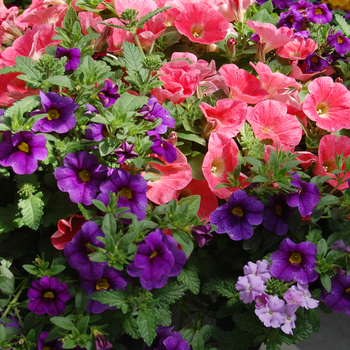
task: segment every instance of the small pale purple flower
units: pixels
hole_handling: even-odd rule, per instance
[[[296,317],[295,313],[299,306],[292,306],[287,304],[285,314],[286,312],[286,317],[284,322],[281,328],[282,331],[287,334],[293,335],[293,333],[292,328],[293,330],[296,326],[295,323]]]
[[[282,236],[288,232],[289,228],[288,220],[292,210],[287,204],[286,200],[286,196],[282,194],[275,194],[277,195],[270,196],[268,204],[265,208],[263,214],[263,224],[264,228],[273,232],[277,235]]]
[[[287,304],[293,306],[293,305],[300,306],[303,302],[303,296],[304,296],[303,292],[300,291],[296,289],[289,288],[285,293],[283,297]]]
[[[258,225],[262,223],[263,218],[261,214],[264,208],[263,203],[259,201],[254,197],[250,197],[242,190],[238,190],[233,192],[229,199],[228,203],[218,207],[215,211],[210,214],[210,222],[218,227],[215,232],[220,234],[227,233],[232,240],[236,240],[249,239],[253,234],[253,225]]]
[[[239,292],[239,296],[241,300],[245,303],[250,303],[258,296],[263,294],[267,287],[266,286],[261,278],[261,277],[251,274],[247,276],[240,276],[238,277],[238,281],[235,285],[236,289],[241,292]]]
[[[80,276],[80,284],[83,289],[85,289],[88,295],[103,290],[114,290],[119,289],[124,291],[128,282],[130,283],[130,279],[126,278],[123,271],[119,271],[114,268],[104,264],[103,269],[103,275],[99,278],[91,278],[88,276]],[[107,304],[102,304],[98,301],[89,298],[88,306],[86,311],[90,312],[94,314],[99,314],[110,308]],[[96,266],[93,264],[92,267],[93,271]]]
[[[83,224],[80,231],[77,232],[71,241],[66,244],[64,248],[64,254],[68,261],[69,265],[73,268],[78,270],[81,276],[90,279],[98,279],[102,277],[104,270],[104,266],[108,263],[92,262],[88,256],[95,251],[89,245],[102,248],[105,246],[97,237],[105,237],[103,232],[93,221],[88,221]]]
[[[167,128],[175,128],[175,120],[170,116],[170,112],[162,107],[154,96],[151,95],[147,105],[145,105],[137,112],[143,115],[144,119],[151,122],[155,122],[158,118],[162,118],[162,124],[157,127],[153,130],[159,134],[163,134],[167,132]]]
[[[117,157],[117,159],[116,163],[118,164],[122,164],[126,162],[126,160],[136,158],[134,157],[138,157],[138,152],[137,154],[134,150],[135,144],[128,144],[124,139],[123,142],[121,146],[116,149],[115,150],[114,152]]]
[[[210,232],[211,228],[211,224],[205,224],[207,225],[203,225],[193,226],[191,229],[191,233],[193,237],[196,241],[199,247],[203,247],[207,241],[208,243],[212,238],[213,237],[211,233]]]
[[[67,61],[65,66],[65,70],[73,70],[77,69],[80,62],[81,53],[79,49],[77,48],[66,49],[61,47],[57,47],[55,58],[67,57]]]
[[[259,260],[255,263],[254,263],[250,261],[244,267],[244,273],[246,276],[252,274],[258,276],[265,282],[269,279],[271,278],[271,276],[269,272],[270,267],[270,263],[266,260],[262,260],[262,261]]]
[[[314,53],[310,54],[308,54],[308,55],[304,62],[306,67],[304,71],[306,73],[311,73],[318,72],[322,71],[322,69],[327,67],[329,64],[327,60],[318,55]]]
[[[99,186],[107,177],[107,167],[103,166],[99,164],[97,158],[93,155],[86,152],[79,152],[77,153],[71,153],[65,156],[63,162],[64,166],[57,168],[54,174],[59,189],[63,192],[68,192],[70,199],[73,203],[81,203],[85,205],[91,205],[91,200],[96,198],[96,195],[99,191]]]
[[[177,158],[177,154],[176,149],[172,144],[165,140],[161,138],[162,137],[155,132],[151,130],[148,134],[153,144],[151,147],[152,152],[153,152],[160,156],[164,157],[165,161],[169,162],[170,163],[174,162]]]
[[[317,185],[310,183],[302,182],[298,174],[293,174],[291,184],[297,188],[296,192],[289,193],[286,198],[287,204],[291,207],[297,207],[303,218],[311,214],[312,214],[314,208],[319,201],[319,190]]]
[[[332,35],[328,35],[327,40],[327,42],[332,49],[334,46],[335,51],[341,55],[345,55],[346,53],[350,51],[350,40],[342,34],[340,30],[339,29],[337,33]]]
[[[44,93],[40,90],[41,105],[42,103],[43,110],[35,110],[30,113],[31,117],[40,114],[47,114],[47,116],[35,122],[32,128],[33,131],[38,132],[48,133],[53,131],[60,134],[65,133],[73,128],[76,124],[76,118],[73,112],[80,106],[71,99],[67,97],[63,97],[58,94],[54,92]]]
[[[304,284],[315,281],[318,277],[318,273],[315,271],[316,263],[316,258],[317,248],[315,244],[311,242],[304,242],[297,244],[294,243],[288,238],[282,241],[279,247],[279,250],[273,253],[270,258],[272,264],[270,268],[270,272],[273,277],[289,282],[293,280],[297,281],[299,283]]]
[[[256,308],[255,313],[259,318],[261,322],[263,322],[266,327],[278,328],[285,322],[286,316],[285,312],[286,308],[285,302],[276,296],[270,296],[268,301],[265,307]]]
[[[116,193],[121,192],[118,201],[118,207],[128,207],[131,209],[126,211],[135,214],[139,220],[143,220],[146,215],[145,209],[148,203],[146,194],[147,190],[147,181],[140,175],[132,175],[124,169],[114,169],[109,179],[103,182],[100,186],[101,193],[96,198],[101,201],[107,206],[109,202],[109,193],[112,192]]]
[[[307,14],[307,20],[312,23],[321,23],[325,24],[331,22],[332,18],[332,13],[328,8],[326,4],[321,4],[317,5],[314,5],[310,8],[308,9]]]
[[[49,333],[48,331],[45,331],[41,333],[38,339],[38,350],[48,350],[46,349],[53,350],[61,350],[63,345],[63,343],[59,340],[55,340],[48,342],[45,341]]]
[[[308,288],[308,284],[303,284],[297,283],[297,286],[294,285],[290,288],[292,289],[298,292],[299,292],[303,293],[302,300],[300,306],[307,309],[313,309],[317,307],[319,303],[320,302],[316,300],[312,298],[311,299],[311,294]]]
[[[0,144],[0,165],[5,166],[11,166],[16,174],[22,175],[34,173],[38,167],[38,160],[42,161],[47,158],[46,139],[45,135],[36,135],[30,131],[21,131],[13,136],[10,131],[5,131],[2,136],[2,141]]]
[[[279,19],[278,24],[279,27],[284,26],[289,28],[293,28],[296,32],[297,31],[301,30],[305,20],[302,14],[298,11],[294,9],[287,12],[282,12]]]
[[[58,278],[54,277],[50,278],[44,275],[38,282],[37,280],[32,282],[31,287],[28,292],[28,297],[30,301],[28,305],[29,310],[37,314],[42,314],[46,313],[52,316],[56,316],[63,313],[66,307],[64,303],[69,300],[70,296],[70,292],[68,291],[66,283],[60,283]]]
[[[119,97],[120,99],[120,94],[117,93],[118,89],[118,88],[117,84],[113,83],[108,80],[105,80],[101,89],[98,95],[99,98],[105,108],[108,108],[114,104]]]
[[[153,342],[150,346],[145,345],[143,350],[190,350],[192,349],[187,340],[183,339],[180,333],[173,331],[174,327],[168,327],[158,326],[156,331],[157,335]]]
[[[162,231],[157,228],[155,231],[151,232],[139,246],[133,262],[127,267],[127,271],[130,276],[140,278],[140,282],[142,287],[148,290],[152,290],[154,288],[160,288],[164,287],[169,277],[177,276],[181,271],[186,261],[186,254],[181,250],[177,248],[177,243],[175,239],[168,235],[164,235]]]
[[[258,309],[262,307],[266,307],[270,296],[268,294],[264,293],[263,294],[256,296],[254,300],[255,302],[255,308]]]

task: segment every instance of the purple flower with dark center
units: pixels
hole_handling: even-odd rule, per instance
[[[47,116],[35,122],[32,128],[33,131],[38,132],[48,133],[54,131],[61,134],[65,133],[73,128],[76,124],[76,118],[73,112],[80,106],[73,101],[73,100],[67,97],[63,97],[54,92],[44,93],[40,90],[41,105],[42,103],[43,110],[35,110],[30,113],[31,117],[40,114],[47,114]]]
[[[343,240],[338,240],[332,244],[331,247],[334,249],[346,252],[346,253],[350,254],[350,246],[346,246]]]
[[[191,233],[193,237],[196,241],[199,247],[203,247],[204,246],[206,242],[208,242],[212,239],[213,235],[210,232],[211,228],[211,224],[208,224],[204,225],[200,225],[191,227]]]
[[[239,292],[239,296],[241,300],[245,303],[250,303],[258,296],[263,294],[267,287],[266,286],[263,281],[259,276],[252,274],[251,274],[247,276],[240,276],[238,277],[238,281],[235,285],[236,289],[241,292]]]
[[[304,22],[305,22],[305,20],[303,16],[299,11],[295,10],[289,10],[291,11],[281,13],[280,18],[278,22],[278,27],[284,26],[290,28],[292,28],[297,31],[301,30]]]
[[[326,295],[323,301],[331,309],[336,312],[344,312],[350,316],[350,275],[346,277],[346,274],[338,274],[331,278],[331,289],[330,293]]]
[[[329,64],[327,60],[318,55],[314,53],[310,54],[308,54],[308,55],[304,62],[306,67],[305,68],[304,72],[307,73],[311,73],[318,72],[322,71],[322,69],[327,67]]]
[[[342,34],[340,30],[339,29],[337,33],[332,35],[328,35],[327,40],[327,42],[332,49],[334,46],[335,51],[341,55],[345,55],[346,53],[350,51],[350,40]]]
[[[290,7],[294,2],[294,0],[272,0],[272,3],[275,8],[278,8],[282,10],[285,9],[290,8]]]
[[[298,174],[293,174],[291,184],[297,188],[296,192],[289,193],[286,198],[287,204],[291,207],[297,207],[302,217],[306,217],[312,213],[314,208],[319,201],[319,190],[317,185],[310,183],[302,182]]]
[[[143,220],[146,215],[145,209],[148,203],[146,194],[147,190],[147,181],[140,175],[132,175],[124,169],[114,169],[109,179],[103,182],[100,187],[101,192],[96,198],[101,201],[107,206],[109,202],[109,198],[108,196],[111,191],[115,193],[120,192],[120,195],[118,201],[118,207],[128,207],[131,209],[126,211],[135,214],[139,220]]]
[[[145,105],[137,112],[142,114],[144,119],[151,122],[155,122],[158,118],[162,118],[162,124],[157,127],[153,130],[159,134],[163,134],[167,132],[167,128],[175,128],[175,120],[170,116],[170,112],[162,107],[154,96],[151,95],[147,105]]]
[[[270,268],[270,274],[277,279],[289,282],[293,280],[299,283],[304,284],[312,282],[318,278],[318,274],[315,270],[316,264],[316,258],[317,248],[315,244],[311,242],[304,242],[297,244],[294,243],[288,238],[282,241],[279,247],[279,250],[273,253],[270,258],[272,264]]]
[[[138,157],[138,152],[137,154],[134,150],[135,144],[128,144],[124,139],[123,142],[121,146],[114,150],[115,155],[117,156],[117,160],[116,163],[118,164],[122,164],[126,162],[126,160],[136,158],[134,157]]]
[[[73,70],[77,69],[80,62],[81,53],[79,49],[77,48],[66,49],[61,47],[57,47],[55,58],[67,57],[67,61],[65,66],[65,70]]]
[[[2,141],[0,144],[0,165],[5,166],[11,166],[16,174],[22,175],[34,173],[38,167],[38,160],[42,161],[47,158],[46,139],[45,135],[36,135],[30,131],[21,131],[13,136],[10,131],[5,131],[2,136]]]
[[[284,300],[279,299],[278,296],[269,296],[269,300],[267,302],[266,306],[258,307],[260,308],[255,309],[255,313],[259,318],[261,322],[263,322],[266,327],[278,328],[285,322],[286,316],[285,312],[286,306]]]
[[[148,134],[153,144],[151,147],[152,152],[153,152],[160,156],[164,157],[165,161],[169,163],[175,162],[177,158],[177,154],[176,149],[172,144],[165,140],[160,137],[162,136],[158,135],[155,131],[149,131]]]
[[[284,235],[288,232],[289,226],[288,222],[292,209],[287,205],[286,198],[283,194],[275,194],[277,195],[270,196],[268,205],[265,207],[263,215],[263,224],[264,228],[271,231],[280,236]]]
[[[328,8],[326,4],[320,4],[318,5],[314,5],[310,8],[307,11],[307,21],[311,22],[312,23],[321,23],[325,24],[331,22],[332,18],[332,13]]]
[[[119,97],[120,99],[120,94],[117,93],[118,89],[118,88],[117,84],[113,83],[108,80],[105,80],[101,89],[98,95],[99,98],[105,108],[108,108],[114,104]]]
[[[96,141],[101,141],[104,137],[108,137],[110,136],[107,130],[105,125],[102,124],[90,123],[88,125],[87,123],[87,128],[85,130],[85,137],[87,140]]]
[[[89,246],[91,245],[97,247],[103,248],[104,244],[96,237],[105,237],[103,232],[93,221],[88,221],[83,224],[80,231],[78,231],[70,242],[66,243],[64,250],[64,254],[67,259],[70,266],[79,271],[80,275],[88,279],[99,279],[103,274],[104,266],[108,263],[92,262],[88,256],[90,254],[94,252],[94,249]]]
[[[307,10],[313,6],[312,2],[306,1],[301,0],[294,3],[290,8],[290,10],[294,10],[294,9],[301,13],[302,15],[306,14]]]
[[[143,243],[139,245],[133,262],[127,267],[127,271],[130,276],[140,278],[140,282],[142,287],[148,290],[152,290],[154,288],[160,288],[164,287],[169,277],[173,277],[179,275],[186,260],[186,254],[181,250],[177,248],[177,243],[175,239],[169,235],[165,235],[158,227],[156,230],[148,234]]]
[[[174,327],[168,327],[158,326],[156,331],[157,335],[153,342],[150,346],[145,345],[143,350],[190,350],[192,349],[187,340],[183,340],[181,334],[173,331]]]
[[[131,282],[129,278],[126,278],[123,271],[119,271],[114,268],[104,264],[103,269],[103,275],[99,278],[91,278],[88,276],[80,276],[80,284],[83,289],[85,289],[88,295],[103,290],[114,290],[119,289],[124,291],[128,282]],[[88,306],[86,311],[96,314],[99,314],[106,310],[110,308],[107,304],[102,304],[98,301],[89,298]],[[93,264],[92,268],[93,269],[97,266]]]
[[[61,350],[63,345],[63,343],[59,340],[55,340],[47,342],[45,340],[47,337],[49,333],[48,331],[45,331],[41,333],[38,339],[38,350]]]
[[[233,192],[229,199],[228,203],[221,206],[211,213],[209,217],[211,223],[217,226],[216,233],[222,234],[223,233],[227,233],[231,239],[236,241],[244,239],[249,239],[253,234],[253,225],[257,225],[261,224],[263,219],[262,214],[264,207],[263,203],[257,200],[256,197],[250,197],[242,190],[238,190]]]
[[[64,303],[70,299],[70,293],[67,288],[67,283],[60,283],[58,278],[54,277],[50,278],[44,275],[39,281],[33,281],[30,288],[28,292],[28,297],[30,301],[28,305],[29,310],[37,314],[42,314],[46,313],[52,316],[56,316],[63,313],[66,307]]]
[[[57,181],[58,188],[63,192],[68,192],[70,199],[73,203],[81,203],[85,205],[90,205],[92,199],[95,199],[101,183],[103,181],[107,178],[107,167],[103,166],[99,164],[97,158],[93,155],[86,152],[79,152],[77,153],[71,153],[65,156],[63,162],[64,166],[56,168],[54,175]]]

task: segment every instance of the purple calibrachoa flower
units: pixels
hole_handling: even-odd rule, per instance
[[[59,189],[63,192],[68,192],[70,199],[73,203],[81,203],[85,205],[90,205],[92,199],[95,199],[100,185],[107,177],[107,167],[100,165],[97,160],[96,156],[83,152],[71,153],[65,156],[63,162],[64,166],[58,167],[54,174]]]
[[[177,157],[177,153],[176,149],[172,144],[165,140],[160,137],[162,136],[158,135],[155,131],[149,131],[148,134],[153,144],[151,147],[152,152],[153,152],[160,156],[164,157],[165,161],[169,163],[176,161]]]
[[[95,336],[95,342],[96,350],[106,350],[113,349],[113,345],[109,342],[107,340],[104,336],[103,334],[96,330],[93,331],[93,332]]]
[[[38,160],[42,161],[42,160],[46,159],[48,153],[46,147],[46,137],[43,135],[36,135],[30,131],[21,131],[13,136],[10,131],[5,131],[2,136],[2,141],[0,144],[0,165],[5,166],[11,166],[16,174],[22,175],[34,173],[38,167]]]
[[[302,284],[313,282],[318,278],[318,274],[315,270],[316,264],[316,258],[317,248],[315,244],[311,242],[304,242],[297,244],[294,243],[288,238],[282,241],[279,247],[279,250],[273,253],[270,258],[272,264],[270,268],[270,272],[273,277],[289,282],[294,280]]]
[[[199,247],[203,247],[204,246],[206,242],[208,242],[212,239],[213,235],[210,232],[212,226],[210,225],[212,224],[207,224],[205,225],[200,225],[191,227],[191,233],[193,237],[196,241]]]
[[[139,220],[143,220],[146,215],[145,209],[148,203],[146,194],[147,190],[147,181],[140,175],[132,175],[124,169],[114,169],[109,179],[100,184],[101,193],[96,198],[101,201],[107,206],[109,202],[109,193],[112,192],[116,193],[121,192],[118,201],[118,207],[128,207],[131,209],[126,211],[135,214]]]
[[[82,225],[81,230],[76,233],[72,240],[65,245],[64,250],[64,254],[68,261],[69,265],[73,268],[78,270],[81,276],[90,279],[98,279],[102,277],[104,270],[104,266],[108,263],[92,262],[88,256],[90,254],[94,251],[89,245],[103,248],[104,244],[96,237],[105,237],[103,232],[93,221],[88,221]]]
[[[89,123],[88,125],[87,123],[87,127],[85,130],[85,137],[87,140],[96,141],[101,141],[104,137],[108,137],[110,136],[104,124]]]
[[[302,14],[298,11],[294,9],[287,12],[282,12],[279,19],[278,24],[279,27],[284,26],[289,28],[293,28],[296,32],[297,31],[301,30],[305,20]]]
[[[310,8],[307,11],[307,20],[312,23],[321,23],[325,24],[331,22],[332,18],[332,12],[327,8],[329,7],[325,4],[320,4],[318,5],[314,5]]]
[[[273,232],[277,235],[282,236],[288,232],[289,226],[288,222],[292,209],[287,205],[286,198],[283,194],[275,194],[277,195],[270,196],[268,204],[265,208],[263,214],[263,226],[264,228]]]
[[[151,122],[155,122],[158,118],[162,118],[162,123],[153,130],[159,134],[163,134],[167,132],[167,128],[175,128],[175,119],[170,116],[170,112],[162,107],[154,96],[151,95],[147,105],[145,105],[137,112],[142,114],[144,119]]]
[[[278,296],[269,296],[266,306],[262,306],[255,309],[255,313],[264,324],[267,327],[279,328],[285,321],[286,317],[285,311],[286,307],[284,300],[279,299]]]
[[[86,276],[80,276],[80,283],[81,287],[85,289],[88,295],[92,294],[94,292],[102,290],[114,290],[119,289],[124,291],[128,282],[131,283],[130,279],[125,276],[123,271],[119,271],[107,265],[103,265],[103,273],[101,277],[93,279]],[[90,299],[89,300],[88,306],[86,311],[96,314],[99,314],[106,310],[110,308],[107,304],[102,304],[98,301]],[[96,268],[96,265],[92,264],[92,269]]]
[[[278,8],[282,10],[285,9],[290,8],[290,7],[294,2],[294,0],[272,0],[272,3],[275,8]]]
[[[80,62],[81,53],[79,49],[77,48],[66,49],[61,47],[57,47],[55,58],[67,57],[67,61],[65,66],[65,70],[73,70],[77,69]]]
[[[183,339],[180,333],[173,331],[174,327],[168,327],[158,326],[156,331],[157,335],[153,342],[150,346],[145,345],[143,350],[190,350],[193,348],[189,345],[188,341]]]
[[[63,345],[63,343],[59,340],[55,340],[47,342],[45,340],[47,337],[49,333],[48,331],[45,331],[41,333],[38,339],[38,350],[61,350]]]
[[[314,53],[310,54],[309,53],[304,62],[306,66],[306,67],[304,71],[306,73],[311,73],[318,72],[322,71],[322,69],[327,67],[329,64],[327,60]]]
[[[133,262],[127,267],[127,271],[130,276],[140,278],[140,282],[142,287],[148,290],[152,290],[154,288],[163,288],[169,277],[177,276],[181,271],[186,261],[186,254],[181,250],[177,248],[177,243],[175,239],[169,235],[165,235],[158,227],[156,230],[148,234],[143,243],[139,245]]]
[[[135,144],[128,144],[124,139],[123,142],[121,146],[114,150],[115,155],[117,156],[117,160],[116,163],[118,164],[122,164],[126,162],[126,160],[136,158],[134,157],[138,157],[138,152],[137,154],[134,150]]]
[[[345,55],[346,53],[350,51],[350,40],[342,34],[340,30],[339,29],[337,33],[332,35],[328,35],[327,40],[327,42],[332,49],[334,46],[335,51],[341,55]]]
[[[261,214],[264,208],[263,203],[259,201],[254,197],[250,197],[242,190],[238,190],[233,192],[229,199],[228,203],[221,206],[211,213],[209,217],[211,223],[217,226],[216,233],[222,234],[223,233],[227,233],[232,240],[236,240],[249,239],[253,234],[253,225],[258,225],[262,223],[263,218]]]
[[[80,106],[71,99],[67,97],[63,97],[58,94],[54,92],[44,93],[41,90],[39,93],[43,110],[35,110],[30,113],[31,117],[40,114],[47,114],[47,116],[35,122],[32,128],[33,131],[38,132],[48,133],[53,131],[60,134],[65,133],[73,128],[76,124],[76,118],[73,112]]]
[[[327,294],[323,301],[331,309],[336,312],[344,312],[350,316],[350,275],[346,277],[346,274],[338,274],[331,278],[331,290],[329,294]]]
[[[98,94],[98,96],[100,100],[105,108],[108,108],[114,104],[119,97],[120,99],[120,94],[117,93],[118,89],[118,88],[117,84],[113,83],[108,80],[105,80],[101,89]]]
[[[266,289],[267,288],[262,279],[258,276],[253,274],[249,274],[248,276],[240,276],[238,277],[238,281],[235,285],[236,289],[241,292],[239,292],[239,296],[241,300],[245,303],[250,303],[258,296],[263,294]]]
[[[66,307],[64,303],[70,299],[70,293],[67,288],[67,283],[60,283],[58,278],[54,277],[50,278],[44,275],[39,281],[33,281],[30,288],[28,292],[28,297],[30,301],[28,305],[29,310],[37,314],[42,314],[46,313],[52,316],[56,316],[63,313]]]
[[[291,184],[297,188],[296,192],[289,193],[286,198],[286,201],[289,207],[297,207],[303,218],[311,214],[319,201],[319,191],[318,186],[314,184],[301,181],[299,175],[293,174]]]

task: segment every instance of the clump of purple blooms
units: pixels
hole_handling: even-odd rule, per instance
[[[117,93],[118,89],[118,85],[108,80],[105,80],[101,89],[97,95],[105,108],[108,108],[114,104],[119,97],[120,99],[120,94]]]
[[[57,47],[55,58],[67,57],[67,61],[65,66],[65,70],[73,70],[77,69],[80,63],[81,52],[78,48],[74,48],[66,49],[61,47]]]

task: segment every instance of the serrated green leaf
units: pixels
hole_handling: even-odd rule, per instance
[[[68,88],[73,88],[74,86],[71,80],[66,76],[57,75],[55,76],[51,76],[45,80],[47,82],[51,84],[52,84]]]
[[[175,301],[179,299],[184,295],[187,288],[184,284],[176,282],[168,282],[163,288],[157,289],[153,291],[153,295],[154,299],[159,299],[160,302],[164,302],[168,304],[174,303]]]
[[[184,284],[192,293],[197,294],[199,293],[200,287],[200,280],[198,274],[198,268],[195,266],[186,264],[183,269],[181,273],[177,276],[178,281]]]
[[[343,17],[339,14],[335,14],[335,18],[336,20],[339,24],[342,30],[342,33],[347,36],[350,36],[350,26]]]
[[[129,308],[129,306],[127,302],[127,295],[122,291],[118,289],[116,290],[111,290],[107,291],[105,290],[101,290],[97,292],[92,293],[90,296],[91,299],[96,300],[103,304],[107,304],[111,307],[116,307],[122,310],[123,314],[124,313],[128,312]]]
[[[127,41],[124,41],[123,46],[123,53],[125,61],[126,67],[126,69],[132,72],[139,72],[142,70],[144,70],[142,66],[143,56],[143,55],[139,48],[134,44]]]
[[[140,310],[137,317],[136,322],[138,326],[140,334],[143,339],[147,345],[151,345],[156,336],[157,323],[157,319],[156,310],[152,309],[147,309],[143,311]]]
[[[157,311],[157,324],[166,327],[171,326],[172,322],[172,313],[170,310],[163,308],[159,308]]]
[[[123,320],[123,328],[125,332],[125,333],[129,334],[132,338],[137,339],[141,338],[140,337],[140,334],[138,330],[138,326],[136,322],[136,320],[131,314],[127,314]]]
[[[187,204],[188,206],[188,216],[196,215],[199,209],[201,200],[201,196],[197,195],[193,195],[191,196],[182,198],[178,203],[178,206],[181,206]]]
[[[18,207],[20,208],[23,219],[25,225],[34,230],[37,230],[40,224],[41,219],[44,213],[43,211],[44,203],[41,198],[43,194],[40,192],[33,196],[27,199],[20,199],[18,203]]]
[[[121,98],[123,103],[123,108],[125,112],[130,111],[135,111],[139,109],[148,102],[149,98],[145,96],[138,96],[132,95],[126,92],[127,93],[122,94]]]
[[[312,228],[308,233],[306,237],[306,240],[313,243],[317,245],[320,240],[322,237],[322,230],[316,228]]]
[[[0,75],[5,74],[12,73],[23,72],[18,68],[20,67],[15,66],[13,67],[5,67],[1,69],[0,70]]]
[[[320,319],[316,310],[317,309],[310,309],[308,318],[310,323],[312,327],[314,332],[317,332],[319,330],[320,326]]]
[[[42,73],[34,67],[34,63],[32,59],[27,57],[21,56],[17,56],[15,60],[16,64],[16,65],[21,71],[25,73],[25,75],[37,81],[41,81],[42,75]]]

